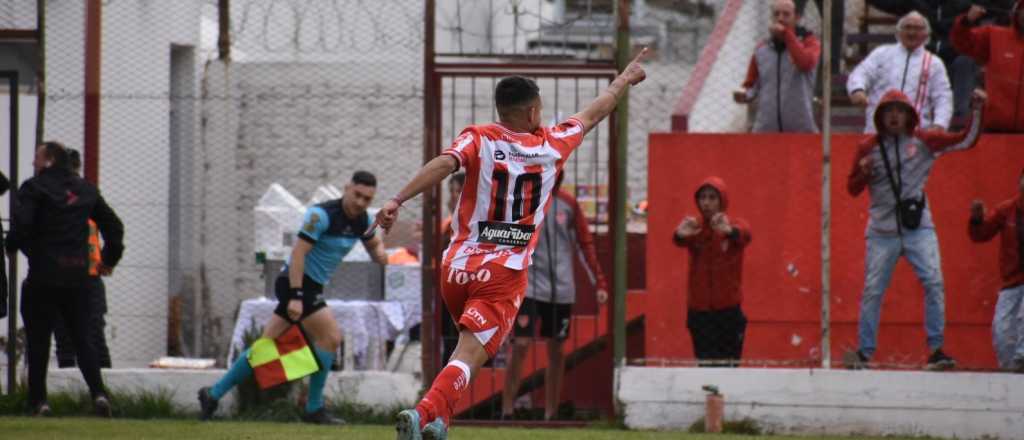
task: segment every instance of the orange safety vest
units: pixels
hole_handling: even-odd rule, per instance
[[[99,276],[98,267],[102,262],[101,249],[101,245],[98,228],[95,222],[91,218],[88,222],[89,235],[88,240],[88,272],[90,276]]]

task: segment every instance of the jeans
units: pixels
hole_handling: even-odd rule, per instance
[[[992,324],[993,345],[997,356],[999,366],[1005,369],[1014,368],[1014,360],[1024,360],[1024,308],[1022,304],[1024,300],[1024,285],[1020,285],[1000,291]]]
[[[865,266],[865,282],[861,301],[858,336],[860,352],[870,358],[875,352],[882,300],[884,294],[890,283],[893,270],[900,256],[905,256],[924,288],[925,298],[925,326],[928,347],[932,350],[942,347],[945,321],[944,314],[944,287],[938,241],[934,229],[928,228],[904,231],[903,236],[868,236]]]

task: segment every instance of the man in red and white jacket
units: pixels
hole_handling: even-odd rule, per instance
[[[897,43],[878,46],[850,74],[846,86],[853,104],[865,107],[865,133],[872,134],[876,132],[874,117],[876,107],[880,105],[883,96],[887,91],[895,89],[906,95],[914,108],[917,126],[923,128],[937,127],[948,129],[953,110],[952,90],[943,61],[924,47],[931,34],[930,25],[924,16],[915,11],[902,17],[897,24]]]

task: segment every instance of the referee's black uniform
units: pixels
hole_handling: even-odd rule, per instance
[[[100,195],[97,188],[71,172],[64,157],[54,159],[53,165],[39,171],[37,175],[24,183],[17,192],[11,231],[6,246],[9,251],[20,250],[27,256],[29,265],[27,277],[22,289],[21,315],[25,323],[29,372],[29,406],[35,410],[46,402],[46,375],[55,316],[60,313],[70,329],[76,349],[80,369],[94,399],[106,395],[95,352],[84,337],[89,334],[87,317],[88,295],[83,290],[88,282],[88,220],[93,219],[105,239],[102,254],[103,265],[113,268],[120,259],[123,252],[123,226],[119,218]],[[67,154],[61,147],[57,154]]]

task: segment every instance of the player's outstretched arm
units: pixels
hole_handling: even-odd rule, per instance
[[[642,67],[641,62],[648,52],[646,46],[634,59],[609,85],[604,91],[580,112],[572,117],[583,123],[584,127],[584,135],[588,132],[615,109],[619,99],[628,87],[638,84],[646,78],[646,73]]]
[[[386,203],[377,214],[375,224],[381,226],[385,231],[389,231],[398,217],[398,210],[402,203],[418,195],[427,189],[438,184],[458,169],[459,164],[455,158],[448,154],[443,154],[426,163],[407,185],[400,190],[398,194]]]

